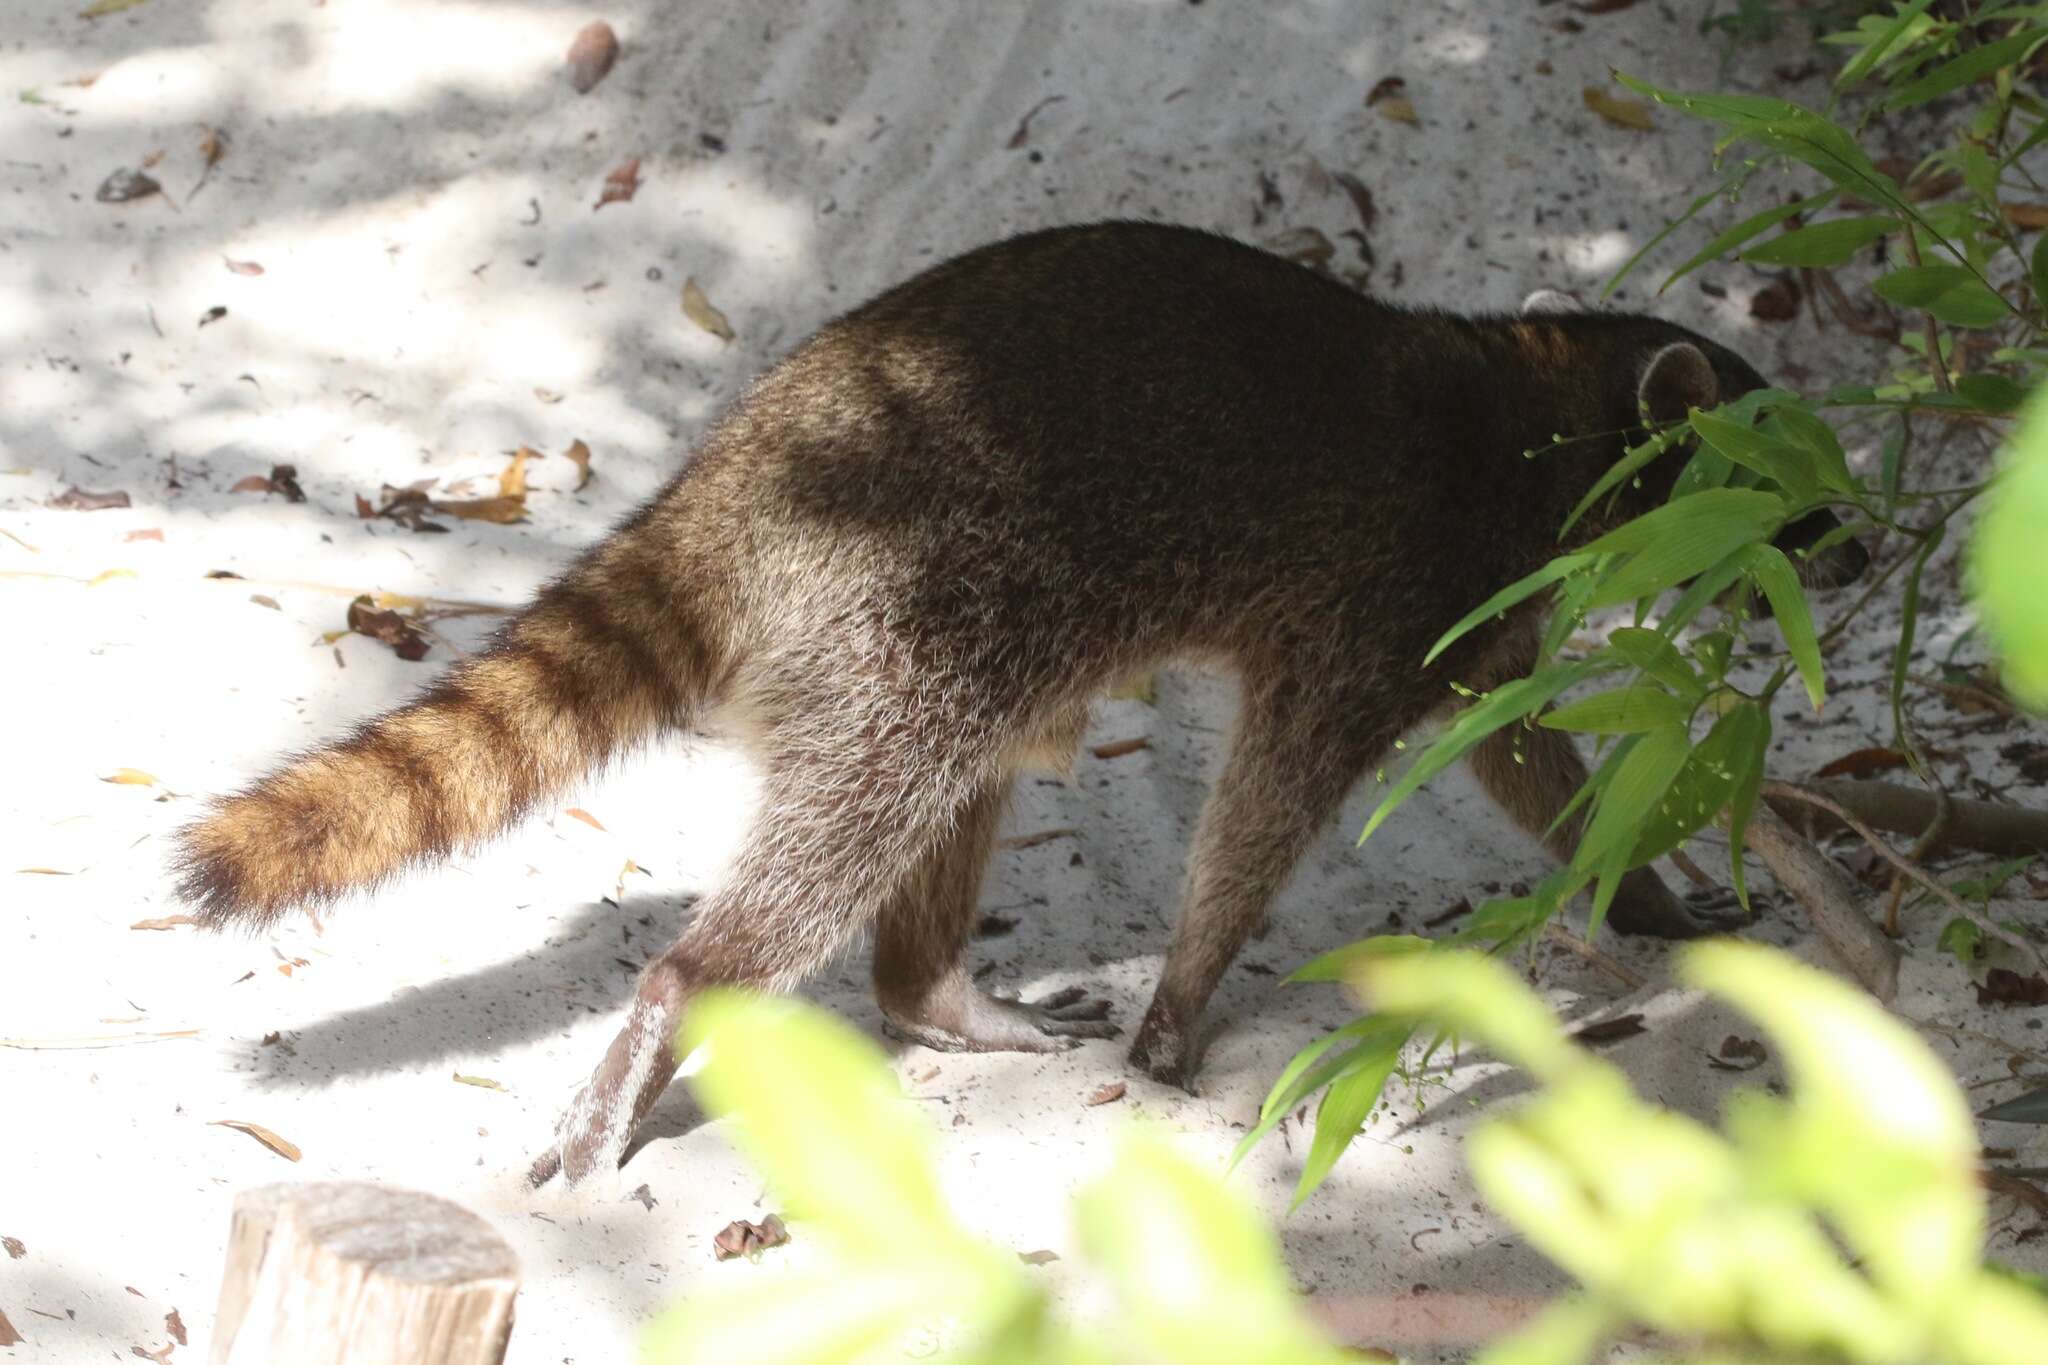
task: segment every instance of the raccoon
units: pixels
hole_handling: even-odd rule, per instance
[[[531,1174],[577,1181],[617,1165],[633,1130],[674,1075],[677,1022],[691,995],[713,985],[789,991],[860,933],[872,934],[874,990],[892,1028],[935,1049],[1047,1051],[1119,1034],[1106,1002],[1073,989],[1030,1002],[984,994],[966,961],[978,890],[1015,772],[1078,745],[1091,698],[1118,680],[1178,658],[1227,669],[1242,688],[1229,754],[1200,819],[1159,984],[1129,1052],[1144,1074],[1185,1086],[1198,1068],[1203,1006],[1306,848],[1398,736],[1453,700],[1452,683],[1483,690],[1527,670],[1538,644],[1528,607],[1422,662],[1433,640],[1474,605],[1555,554],[1568,509],[1643,428],[1763,385],[1755,369],[1712,340],[1647,316],[1553,312],[1475,318],[1393,307],[1219,234],[1116,221],[1022,235],[940,264],[827,325],[755,381],[710,430],[683,471],[513,617],[486,651],[452,669],[413,700],[220,801],[179,837],[180,891],[204,924],[255,926],[481,844],[641,741],[718,719],[761,763],[762,806],[726,877],[639,980],[624,1023]],[[1580,822],[1554,822],[1587,773],[1564,733],[1521,727],[1489,739],[1470,760],[1480,783],[1517,824],[1568,854]],[[1622,884],[1609,920],[1619,931],[1686,937],[1712,924],[1643,868]],[[1576,544],[1667,497],[1677,461],[1663,460],[1572,533]],[[1852,540],[1832,552],[1838,578],[1859,569]],[[1602,434],[1527,459],[1555,433]]]

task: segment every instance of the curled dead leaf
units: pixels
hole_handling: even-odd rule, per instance
[[[566,58],[571,86],[580,94],[588,93],[608,74],[618,55],[619,43],[610,25],[602,21],[593,21],[580,29],[568,50]]]
[[[303,1152],[297,1145],[264,1126],[249,1121],[230,1119],[211,1121],[209,1126],[223,1126],[249,1135],[277,1154],[293,1162],[300,1161]]]
[[[128,168],[119,168],[107,176],[95,191],[95,200],[104,203],[125,203],[161,193],[161,186],[155,179],[142,171]]]
[[[1092,1107],[1111,1103],[1124,1097],[1127,1091],[1126,1081],[1117,1080],[1101,1085],[1086,1098],[1085,1104]]]
[[[735,334],[725,314],[712,304],[692,276],[686,279],[681,296],[682,312],[698,327],[728,343],[735,339]]]
[[[743,1256],[753,1260],[765,1249],[789,1242],[787,1231],[779,1215],[771,1214],[758,1223],[737,1219],[722,1228],[713,1238],[714,1257],[721,1261]]]
[[[377,608],[368,594],[352,599],[347,611],[348,630],[391,646],[399,658],[409,661],[417,661],[425,657],[430,647],[429,642],[397,611]]]
[[[618,166],[606,176],[599,199],[593,207],[594,211],[610,203],[631,202],[641,184],[639,173],[640,159],[636,157]]]
[[[1639,131],[1653,131],[1656,127],[1650,106],[1644,102],[1615,95],[1600,86],[1587,86],[1582,88],[1582,100],[1586,107],[1611,124]]]
[[[578,470],[578,478],[574,491],[581,491],[590,481],[594,475],[591,466],[591,452],[585,442],[577,438],[563,454],[576,465]]]

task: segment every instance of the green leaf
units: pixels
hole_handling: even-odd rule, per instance
[[[1767,536],[1784,519],[1784,503],[1777,495],[1753,490],[1709,490],[1659,508],[1593,543],[1588,549],[1608,550],[1642,546],[1604,575],[1585,605],[1590,610],[1659,593],[1717,564],[1738,547]]]
[[[1866,216],[1833,220],[1800,228],[1742,253],[1741,260],[1758,264],[1784,266],[1825,267],[1839,266],[1851,260],[1858,250],[1901,227],[1897,220],[1888,216]]]
[[[1940,951],[1948,952],[1966,967],[1975,965],[1983,935],[1975,922],[1967,918],[1957,917],[1949,920],[1939,935],[1937,946]]]
[[[1537,723],[1549,729],[1598,734],[1632,734],[1664,725],[1684,723],[1691,713],[1691,703],[1657,686],[1631,685],[1585,697],[1543,714]]]
[[[2002,655],[2002,681],[2010,692],[2029,706],[2048,710],[2048,594],[2041,585],[2048,582],[2048,500],[2048,388],[2032,399],[2010,442],[2004,467],[1988,495],[1970,555],[1970,578],[1977,608]]]
[[[1864,47],[1843,69],[1833,83],[1837,91],[1845,90],[1871,71],[1930,5],[1933,0],[1909,0],[1871,43]]]
[[[1729,710],[1687,756],[1683,767],[1647,820],[1627,863],[1639,867],[1672,851],[1693,834],[1713,821],[1735,794],[1756,760],[1758,740],[1769,729],[1767,720],[1758,704],[1746,701]]]
[[[1878,204],[1896,209],[1906,207],[1895,182],[1873,164],[1849,133],[1810,110],[1789,102],[1760,96],[1686,94],[1663,90],[1618,72],[1615,78],[1632,90],[1684,112],[1725,126],[1733,139],[1745,139],[1815,168],[1837,185]]]
[[[1696,699],[1705,691],[1698,675],[1672,642],[1658,632],[1639,627],[1621,627],[1610,633],[1608,644],[1614,653],[1650,677],[1664,684],[1682,696]]]
[[[933,1179],[928,1127],[901,1098],[881,1051],[850,1027],[817,1009],[782,1000],[713,991],[692,1006],[684,1032],[692,1047],[709,1044],[709,1060],[692,1084],[713,1112],[736,1118],[739,1144],[769,1176],[795,1215],[816,1220],[822,1232],[853,1259],[876,1264],[903,1264],[907,1248],[918,1248],[918,1255],[973,1263],[986,1252],[954,1222]]]
[[[1287,1278],[1279,1245],[1256,1214],[1208,1173],[1175,1152],[1164,1139],[1138,1129],[1121,1134],[1109,1172],[1078,1194],[1075,1203],[1080,1241],[1090,1261],[1102,1269],[1116,1288],[1118,1309],[1106,1318],[1123,1343],[1118,1359],[1170,1360],[1195,1365],[1234,1365],[1253,1360],[1299,1361],[1304,1365],[1336,1365],[1345,1358],[1310,1325]]]
[[[1794,568],[1785,554],[1769,544],[1754,544],[1741,551],[1743,567],[1750,574],[1771,604],[1773,615],[1816,711],[1822,708],[1825,698],[1825,678],[1816,634],[1807,600]]]
[[[1982,1119],[2005,1122],[2035,1124],[2048,1124],[2048,1087],[2043,1087],[2010,1099],[1981,1112],[1978,1117]]]
[[[1898,269],[1878,278],[1871,286],[1880,296],[1903,307],[1925,310],[1942,322],[1961,327],[1986,327],[2002,321],[2013,311],[2006,302],[1963,267],[1952,265],[1930,265]]]
[[[1289,1209],[1298,1209],[1324,1180],[1336,1162],[1358,1134],[1367,1116],[1378,1102],[1386,1082],[1399,1060],[1400,1043],[1360,1055],[1356,1064],[1331,1082],[1319,1105],[1309,1152],[1303,1165]]]
[[[1446,631],[1430,648],[1423,661],[1425,666],[1432,662],[1449,646],[1476,626],[1493,618],[1568,575],[1591,564],[1595,557],[1583,553],[1556,557],[1541,568],[1496,593]]]
[[[2048,301],[2048,232],[2037,239],[2029,258],[2029,275],[2036,302]],[[2044,121],[2043,127],[2048,129],[2048,121]]]
[[[1431,950],[1432,940],[1412,935],[1379,935],[1360,940],[1323,953],[1290,973],[1284,980],[1289,983],[1335,982],[1349,979],[1362,963],[1387,957]]]
[[[2016,411],[2025,401],[2027,390],[2010,378],[1989,372],[1979,372],[1960,377],[1955,384],[1955,392],[1979,411],[2003,415]]]
[[[1769,412],[1774,434],[1781,435],[1808,457],[1813,474],[1824,487],[1843,493],[1854,493],[1855,487],[1840,440],[1827,422],[1796,402],[1788,401],[1772,405]]]
[[[1526,1070],[1540,1080],[1553,1081],[1570,1073],[1583,1059],[1583,1054],[1567,1040],[1555,1016],[1537,995],[1500,961],[1479,953],[1455,951],[1384,960],[1362,968],[1357,983],[1360,992],[1385,1014],[1432,1020],[1459,1036],[1476,1041],[1503,1060]]]
[[[1704,264],[1714,260],[1787,219],[1816,209],[1834,200],[1839,191],[1830,189],[1791,203],[1770,208],[1741,221],[1712,238],[1700,251],[1673,271],[1659,287],[1660,294],[1676,281]]]
[[[1637,266],[1648,255],[1679,228],[1696,216],[1723,193],[1727,186],[1718,186],[1694,199],[1686,211],[1668,223],[1625,262],[1610,278],[1604,287],[1600,296],[1603,301],[1610,297],[1623,281]]]
[[[1779,485],[1797,502],[1810,502],[1818,497],[1819,482],[1809,468],[1813,461],[1811,453],[1802,453],[1754,428],[1735,423],[1710,413],[1695,410],[1690,421],[1704,441],[1733,463],[1752,470]]]
[[[1489,734],[1541,709],[1563,692],[1603,670],[1593,662],[1552,667],[1501,686],[1458,713],[1451,723],[1415,760],[1387,792],[1369,818],[1358,842],[1362,843],[1422,784],[1463,756]]]
[[[1609,855],[1631,851],[1648,817],[1680,771],[1692,747],[1686,728],[1681,724],[1673,724],[1641,734],[1616,770],[1570,863],[1579,871],[1605,867]]]
[[[1563,539],[1584,513],[1609,492],[1631,478],[1657,456],[1687,434],[1683,427],[1672,427],[1654,434],[1647,440],[1625,451],[1623,457],[1602,474],[1574,506],[1559,531],[1559,540]]]
[[[2036,44],[2048,37],[2048,28],[2034,27],[1976,48],[1937,67],[1920,78],[1892,92],[1882,101],[1881,108],[1892,111],[1925,103],[2004,67],[2016,64]]]

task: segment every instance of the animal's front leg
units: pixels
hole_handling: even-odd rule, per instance
[[[1402,717],[1349,688],[1326,686],[1312,694],[1284,683],[1291,670],[1278,668],[1263,678],[1249,671],[1233,750],[1201,816],[1188,866],[1181,907],[1159,983],[1129,1053],[1132,1063],[1160,1082],[1189,1088],[1201,1062],[1200,1021],[1209,996],[1249,936],[1265,924],[1271,903],[1300,857],[1331,817],[1354,782],[1399,732]]]

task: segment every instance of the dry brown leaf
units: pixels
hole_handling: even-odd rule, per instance
[[[1582,89],[1582,99],[1586,107],[1611,124],[1639,131],[1653,131],[1656,127],[1650,106],[1640,101],[1617,96],[1600,86],[1587,86]]]
[[[1005,145],[1007,150],[1021,149],[1027,144],[1029,136],[1029,126],[1033,118],[1047,107],[1065,100],[1066,96],[1062,94],[1055,94],[1042,99],[1028,110],[1021,118]]]
[[[591,452],[585,442],[577,438],[563,454],[578,467],[578,480],[573,491],[581,491],[590,481],[594,475],[591,466]]]
[[[453,1079],[459,1083],[475,1087],[498,1091],[506,1091],[507,1087],[501,1083],[486,1077],[457,1073],[453,1073]]]
[[[1319,269],[1326,267],[1335,254],[1335,246],[1326,235],[1314,227],[1301,227],[1286,231],[1268,239],[1265,244],[1269,250],[1285,259]]]
[[[232,273],[243,276],[260,276],[265,273],[264,268],[261,264],[251,261],[240,261],[229,258],[223,257],[224,266]]]
[[[140,920],[130,925],[131,930],[146,931],[168,931],[180,926],[195,925],[198,921],[191,915],[181,914]]]
[[[26,1340],[9,1322],[4,1313],[0,1313],[0,1346],[10,1347],[22,1343]]]
[[[197,326],[201,328],[218,321],[226,316],[229,310],[223,305],[216,305],[205,311],[198,320]]]
[[[1816,779],[1843,776],[1861,779],[1908,766],[1911,762],[1906,755],[1896,750],[1880,747],[1856,749],[1826,764],[1815,773]]]
[[[1127,1090],[1127,1082],[1119,1080],[1102,1084],[1086,1098],[1085,1104],[1089,1106],[1098,1106],[1110,1103],[1123,1098]]]
[[[1398,76],[1388,76],[1382,78],[1371,87],[1365,99],[1365,107],[1373,107],[1386,98],[1401,95],[1405,89],[1405,79]]]
[[[101,779],[105,783],[118,785],[156,786],[160,783],[155,776],[143,770],[123,767],[118,769],[112,774]]]
[[[619,44],[613,29],[604,21],[592,21],[578,32],[566,55],[571,85],[579,94],[588,93],[608,74],[618,56]]]
[[[429,642],[403,617],[394,610],[376,608],[373,599],[366,594],[352,600],[347,611],[348,630],[390,645],[399,658],[410,661],[423,659],[430,647]]]
[[[227,142],[227,135],[217,128],[202,125],[203,131],[199,149],[205,168],[209,170],[223,158]]]
[[[1413,103],[1405,97],[1395,96],[1384,99],[1374,106],[1384,118],[1405,124],[1419,126],[1420,122],[1419,115]]]
[[[1097,759],[1111,759],[1127,755],[1150,747],[1150,741],[1148,737],[1141,736],[1091,747],[1091,752]]]
[[[10,1259],[22,1259],[26,1254],[26,1246],[20,1239],[10,1236],[0,1236],[0,1249],[4,1249]]]
[[[1802,296],[1799,285],[1788,275],[1778,279],[1752,296],[1749,309],[1750,316],[1761,321],[1779,322],[1791,320],[1797,316]]]
[[[2048,228],[2048,204],[2038,203],[2002,203],[2000,207],[2007,221],[2018,229],[2030,231]]]
[[[1583,1026],[1571,1032],[1569,1037],[1587,1047],[1605,1045],[1647,1032],[1641,1013],[1629,1013]]]
[[[74,486],[49,501],[46,505],[54,509],[87,511],[130,508],[131,504],[130,497],[125,491],[91,492]]]
[[[151,152],[144,157],[140,164],[141,168],[145,170],[152,169],[161,162],[165,154],[163,150],[159,149]]]
[[[1019,1261],[1029,1265],[1042,1265],[1060,1260],[1058,1253],[1048,1249],[1041,1249],[1028,1252],[1018,1252]]]
[[[735,339],[735,334],[724,313],[713,305],[692,276],[686,279],[682,292],[682,312],[698,327],[728,343]]]
[[[243,478],[230,487],[229,492],[258,492],[267,493],[272,490],[270,481],[266,476],[252,474]]]
[[[1377,210],[1371,191],[1355,176],[1343,170],[1332,173],[1332,178],[1351,201],[1363,231],[1369,232],[1376,226]]]
[[[124,542],[131,542],[149,541],[162,542],[164,538],[162,530],[158,528],[146,528],[129,531],[123,538]]]
[[[599,199],[593,207],[595,211],[610,203],[631,201],[640,185],[639,170],[640,158],[634,158],[617,167],[606,176]]]
[[[1000,846],[1005,849],[1014,850],[1028,849],[1061,838],[1076,835],[1079,831],[1071,826],[1044,830],[1028,834],[1006,837],[1000,841]]]
[[[282,610],[281,605],[272,597],[266,594],[252,594],[249,600],[254,604],[278,611]]]
[[[535,387],[533,391],[534,395],[540,402],[551,405],[560,403],[564,397],[562,393],[542,387]]]
[[[606,831],[606,827],[595,817],[584,809],[572,807],[567,809],[563,812],[566,816],[580,821],[599,831]]]
[[[188,1339],[187,1330],[177,1309],[173,1308],[165,1315],[165,1322],[166,1330],[178,1345],[188,1345]]]
[[[355,494],[355,501],[356,511],[359,518],[367,520],[377,516],[377,512],[374,506],[360,494]]]
[[[223,1126],[248,1134],[277,1154],[296,1163],[303,1155],[298,1146],[262,1125],[247,1121],[230,1119],[211,1121],[209,1126]]]

